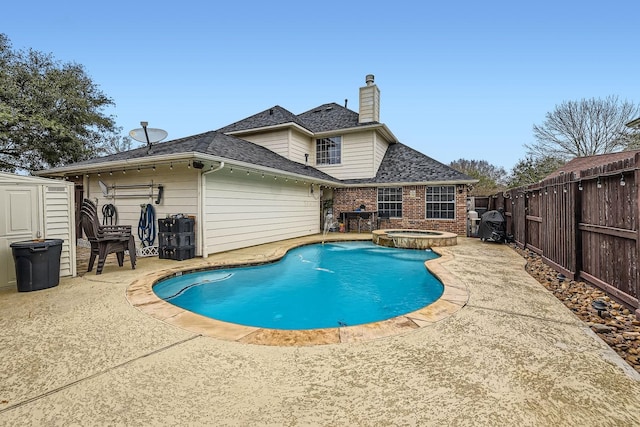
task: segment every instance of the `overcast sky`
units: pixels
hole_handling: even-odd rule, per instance
[[[640,104],[640,58],[638,54],[640,2],[636,1],[470,1],[432,2],[378,1],[282,1],[162,2],[113,0],[109,2],[65,1],[26,1],[5,3],[0,14],[0,31],[8,36],[15,49],[29,48],[53,54],[59,61],[80,63],[105,94],[117,104],[111,111],[125,134],[145,120],[152,127],[166,129],[169,140],[213,130],[279,104],[297,115],[324,103],[335,102],[358,111],[358,87],[365,85],[365,74],[373,74],[381,93],[381,120],[404,143],[445,164],[457,159],[484,160],[508,170],[527,154],[523,145],[532,142],[532,125],[542,123],[546,114],[564,101],[614,96]]]

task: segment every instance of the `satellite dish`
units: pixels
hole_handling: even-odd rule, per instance
[[[135,140],[140,142],[149,143],[147,144],[159,142],[165,139],[169,135],[165,130],[154,128],[138,128],[130,131],[128,135]]]
[[[103,181],[99,180],[98,183],[102,192],[105,197],[107,196],[109,191],[108,187]]]

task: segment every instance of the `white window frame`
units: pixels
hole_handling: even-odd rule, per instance
[[[342,164],[342,136],[335,136],[331,137],[320,138],[316,139],[316,166],[323,166],[338,165]],[[324,144],[324,150],[326,150],[326,154],[321,157],[320,152],[321,144]],[[335,148],[331,149],[330,144],[334,144],[337,145],[337,149]],[[335,158],[337,154],[337,160]]]

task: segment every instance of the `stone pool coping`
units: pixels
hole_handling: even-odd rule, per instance
[[[425,267],[443,283],[445,289],[439,299],[427,306],[407,314],[382,321],[359,325],[341,327],[306,330],[280,330],[246,326],[213,319],[194,313],[171,304],[156,296],[152,289],[156,283],[175,274],[220,268],[235,267],[267,263],[279,260],[291,249],[307,244],[320,243],[319,241],[284,242],[273,252],[255,261],[211,260],[199,259],[203,262],[194,265],[173,267],[157,271],[135,280],[126,290],[126,297],[130,304],[142,312],[159,320],[188,331],[202,335],[224,340],[250,344],[280,346],[307,346],[356,342],[360,342],[407,333],[413,330],[429,326],[454,314],[467,304],[469,297],[469,290],[464,284],[458,283],[453,275],[448,272],[446,265],[454,255],[443,246],[431,249],[441,257],[424,262]]]

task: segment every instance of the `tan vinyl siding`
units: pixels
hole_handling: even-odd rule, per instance
[[[387,149],[389,145],[383,138],[377,134],[375,135],[374,150],[374,175],[376,174],[379,167],[383,159]]]
[[[141,209],[141,204],[153,204],[156,214],[156,218],[164,218],[168,215],[182,214],[196,217],[196,241],[197,241],[199,222],[198,214],[199,210],[198,197],[198,176],[201,171],[193,168],[188,169],[186,163],[174,164],[172,171],[168,165],[158,165],[155,172],[149,169],[145,169],[139,172],[128,170],[125,176],[120,172],[114,172],[112,177],[107,173],[102,173],[102,178],[92,174],[89,179],[89,198],[95,202],[97,198],[98,217],[102,221],[102,208],[105,204],[112,203],[116,208],[120,225],[131,225],[136,237],[136,246],[140,245],[137,232]],[[161,204],[156,204],[158,189],[154,188],[152,197],[147,197],[150,193],[149,188],[122,189],[115,189],[115,197],[104,197],[99,187],[98,180],[102,180],[107,186],[117,185],[162,184],[164,188]],[[108,195],[114,194],[112,189]],[[155,242],[156,246],[158,242],[157,236]]]
[[[76,262],[75,249],[72,244],[75,240],[74,199],[73,186],[64,185],[56,185],[44,186],[45,221],[44,219],[45,235],[47,239],[63,239],[62,250],[60,260],[60,272],[61,276],[75,276]]]
[[[296,183],[290,179],[287,183],[282,177],[275,181],[271,175],[264,178],[257,174],[230,174],[226,168],[222,171],[206,176],[206,238],[206,253],[214,253],[318,233],[320,228],[319,219],[319,191],[317,187],[312,195],[309,190],[309,184]]]
[[[289,159],[296,162],[304,164],[305,162],[305,154],[309,154],[309,164],[312,165],[312,154],[315,150],[315,143],[312,143],[312,139],[308,136],[301,133],[295,130],[291,130],[290,137],[290,155]]]
[[[241,138],[264,147],[284,157],[289,158],[289,137],[288,130],[282,130],[278,131],[268,132],[263,133],[240,136]]]
[[[337,165],[326,165],[328,166],[317,165],[316,168],[338,179],[346,179],[369,178],[375,176],[374,170],[373,153],[373,132],[362,132],[342,135],[342,149],[341,164]],[[314,155],[315,153],[315,140],[314,142]]]

